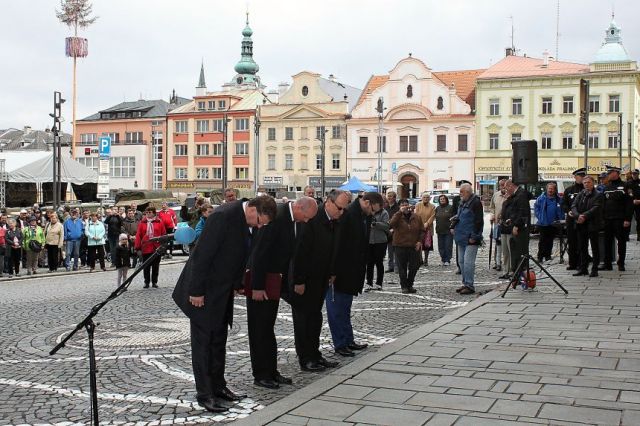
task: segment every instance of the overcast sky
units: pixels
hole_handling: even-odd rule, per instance
[[[332,73],[342,82],[362,88],[371,74],[384,74],[410,52],[435,71],[485,68],[503,58],[505,47],[511,44],[511,15],[514,23],[516,46],[521,54],[540,57],[545,49],[555,55],[557,1],[552,0],[255,0],[250,2],[231,0],[93,0],[93,7],[99,21],[80,34],[89,39],[89,56],[78,61],[78,119],[126,100],[168,98],[174,87],[180,96],[193,97],[201,60],[204,60],[207,85],[210,91],[217,90],[234,76],[233,68],[239,57],[247,4],[250,11],[250,24],[254,32],[254,57],[260,67],[261,80],[271,89],[301,70],[311,70],[326,76]],[[2,32],[0,39],[0,128],[31,126],[40,129],[51,126],[52,92],[59,89],[68,100],[63,109],[65,131],[70,131],[71,109],[72,60],[64,55],[64,38],[72,32],[55,18],[56,0],[1,0]],[[633,59],[640,59],[640,0],[560,0],[560,29],[559,60],[589,63],[602,42],[614,7],[617,23],[622,27],[624,44]]]

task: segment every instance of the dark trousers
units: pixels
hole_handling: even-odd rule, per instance
[[[374,266],[377,272],[376,277],[376,285],[382,286],[384,274],[384,258],[387,247],[387,243],[376,243],[374,244],[369,244],[369,252],[366,273],[366,279],[367,285],[372,286],[373,282]]]
[[[415,247],[402,247],[396,246],[395,249],[398,272],[400,280],[400,284],[403,289],[413,287],[415,277],[418,267],[418,261],[420,256],[420,252],[415,250]]]
[[[174,244],[174,240],[170,238],[168,250],[168,254],[172,255],[173,254]],[[174,233],[174,228],[167,228],[166,231],[167,234],[171,234]]]
[[[118,244],[119,235],[115,235],[117,236],[108,236],[108,248],[110,255],[110,260],[113,267],[115,260],[116,249]]]
[[[97,255],[101,269],[105,269],[105,258],[104,245],[93,245],[88,247],[88,263],[91,269],[95,269],[96,257]]]
[[[395,268],[395,247],[393,246],[391,241],[390,240],[387,244],[387,252],[388,260],[387,258],[388,264],[388,269],[393,271]]]
[[[82,238],[81,236],[79,256],[80,258],[81,266],[86,266],[88,263],[88,246],[87,242],[88,240],[86,236],[83,236]]]
[[[150,283],[157,284],[158,280],[160,263],[161,259],[161,256],[157,256],[153,262],[145,267],[143,271],[145,285],[148,285]],[[143,254],[142,257],[143,262],[144,262],[151,257],[153,253]]]
[[[634,205],[634,211],[636,223],[636,232],[639,240],[640,238],[640,205],[636,205],[635,207]]]
[[[256,380],[275,379],[277,372],[277,344],[274,330],[279,304],[279,300],[254,301],[253,299],[247,297],[247,319],[250,354],[253,375]]]
[[[522,229],[518,229],[519,231],[517,236],[512,234],[511,239],[509,240],[511,252],[511,263],[512,271],[515,272],[521,260],[521,257],[529,253],[529,227]],[[524,266],[528,266],[528,262],[526,262]]]
[[[323,322],[322,309],[324,298],[324,292],[318,297],[317,293],[310,297],[306,297],[304,302],[299,301],[299,296],[293,295],[292,315],[294,330],[296,352],[301,364],[311,361],[317,361],[321,358],[320,347],[320,336]]]
[[[592,259],[592,271],[596,271],[600,260],[599,239],[599,231],[589,232],[586,228],[586,226],[578,225],[577,231],[577,235],[579,250],[579,255],[580,261],[578,270],[584,273],[588,272],[589,256],[588,246],[591,245]]]
[[[48,267],[50,271],[57,271],[59,261],[58,257],[59,251],[59,247],[56,245],[52,245],[46,244],[45,246],[47,251],[47,255]]]
[[[552,252],[553,244],[556,232],[555,228],[552,226],[539,226],[538,228],[540,233],[539,237],[538,252],[537,257],[539,261],[546,259],[550,259]]]
[[[568,264],[569,268],[577,268],[580,262],[578,246],[577,237],[577,232],[575,227],[575,223],[573,219],[567,219],[566,223],[567,233],[567,242]]]
[[[228,329],[226,321],[222,321],[210,330],[205,330],[199,327],[195,322],[191,321],[191,336],[192,364],[196,387],[198,401],[203,401],[213,397],[213,392],[223,388],[227,385],[224,377],[226,357],[226,348]]]
[[[20,267],[22,256],[22,248],[10,248],[7,254],[9,258],[9,274],[13,275],[14,274],[19,274]]]
[[[623,225],[624,219],[605,219],[604,236],[605,249],[604,258],[604,265],[611,265],[613,258],[613,247],[614,237],[617,241],[618,255],[618,265],[624,265],[626,255],[627,233],[627,229],[625,229]]]

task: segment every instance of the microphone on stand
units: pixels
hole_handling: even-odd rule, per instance
[[[177,228],[174,233],[164,235],[156,237],[149,238],[146,242],[157,242],[164,243],[169,242],[173,240],[176,244],[180,245],[189,244],[193,242],[196,237],[195,230],[188,226],[182,226]]]

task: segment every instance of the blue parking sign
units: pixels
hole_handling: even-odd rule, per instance
[[[110,157],[111,145],[111,137],[109,136],[102,136],[99,140],[99,149],[98,149],[100,158],[101,157]]]

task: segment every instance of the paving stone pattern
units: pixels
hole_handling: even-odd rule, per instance
[[[108,304],[95,319],[98,324],[95,342],[97,355],[100,420],[106,424],[159,424],[228,422],[243,417],[288,395],[330,373],[300,373],[296,360],[290,309],[286,303],[281,304],[276,330],[280,352],[278,362],[281,373],[294,379],[294,386],[285,386],[276,392],[255,387],[251,376],[247,337],[245,300],[236,298],[235,322],[228,341],[227,378],[231,388],[247,392],[249,397],[228,412],[218,415],[207,413],[196,403],[190,358],[189,322],[177,309],[170,298],[172,289],[183,264],[162,264],[159,289],[142,289],[141,277],[137,278],[125,294]],[[116,272],[112,270],[104,273],[41,274],[27,279],[0,280],[0,424],[80,424],[89,422],[89,383],[86,333],[82,329],[55,357],[47,354],[89,311],[92,306],[101,301],[116,287]],[[324,355],[343,364],[354,362],[416,327],[435,320],[473,300],[473,296],[459,296],[454,291],[460,280],[452,268],[435,265],[421,268],[417,282],[418,294],[401,295],[396,274],[388,274],[383,291],[367,293],[356,299],[353,307],[356,338],[372,345],[370,349],[352,359],[337,359],[333,353],[329,331],[325,324],[321,340]],[[366,392],[371,403],[400,404],[425,397],[399,388],[398,392]],[[378,417],[376,409],[355,413],[331,408],[332,415],[364,422]],[[478,288],[488,290],[496,286],[495,273],[482,266],[478,272]],[[376,369],[372,371],[398,379],[399,373]],[[395,361],[394,365],[410,368],[416,363]],[[399,417],[412,425],[415,419],[408,413]],[[414,348],[425,357],[427,344]],[[480,251],[486,265],[487,248]],[[350,397],[360,397],[359,392],[351,392]],[[445,351],[431,354],[444,357]]]

